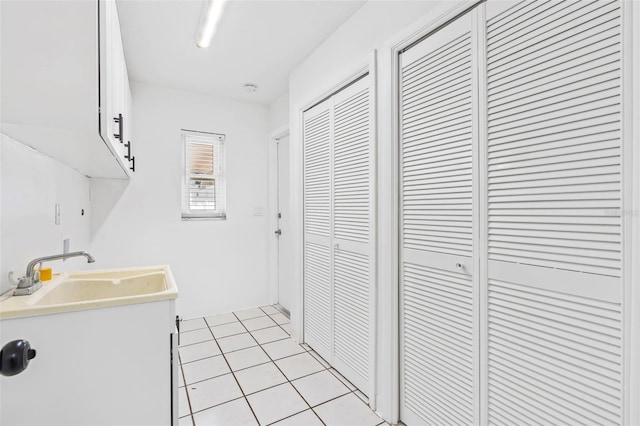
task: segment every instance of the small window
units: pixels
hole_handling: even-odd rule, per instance
[[[184,167],[182,205],[182,219],[204,219],[209,218],[222,219],[226,218],[225,146],[224,141],[224,135],[182,130],[182,136],[184,143]]]

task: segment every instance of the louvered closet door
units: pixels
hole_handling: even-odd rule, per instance
[[[373,263],[373,210],[373,147],[371,134],[372,130],[370,108],[370,77],[366,76],[335,95],[333,100],[334,104],[333,220],[334,302],[334,340],[332,364],[348,379],[366,394],[369,394],[370,360],[370,344],[371,296],[375,270]]]
[[[487,3],[488,222],[488,421],[493,424],[620,424],[622,420],[622,375],[621,196],[620,1],[526,1],[505,7],[503,2]]]
[[[461,17],[400,55],[401,94],[400,199],[401,369],[401,420],[407,424],[470,424],[478,422],[478,324],[477,295],[474,272],[475,255],[474,244],[476,207],[474,181],[477,138],[473,123],[477,123],[477,86],[475,36],[471,31],[475,10]]]
[[[304,113],[304,268],[304,329],[305,341],[326,359],[330,358],[332,343],[332,275],[331,244],[332,224],[331,193],[332,121],[331,98],[314,107]]]

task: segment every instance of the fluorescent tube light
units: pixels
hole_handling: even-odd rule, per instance
[[[201,15],[198,27],[198,31],[196,35],[196,43],[199,48],[208,48],[214,35],[226,4],[228,0],[206,0]]]

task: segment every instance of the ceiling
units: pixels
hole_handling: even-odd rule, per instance
[[[233,0],[228,3],[210,47],[204,50],[195,46],[196,29],[204,0],[118,0],[117,2],[129,77],[132,80],[238,100],[269,104],[287,91],[290,72],[359,8],[366,1],[270,0]],[[259,87],[255,93],[248,93],[242,88],[245,83],[254,83]]]

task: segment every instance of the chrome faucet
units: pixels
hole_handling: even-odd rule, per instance
[[[25,276],[20,278],[18,281],[16,290],[14,291],[14,295],[30,295],[42,287],[39,270],[36,270],[36,266],[44,262],[82,256],[86,257],[88,263],[96,262],[93,256],[84,251],[76,251],[78,252],[73,252],[56,255],[42,257],[34,259],[28,263]]]

